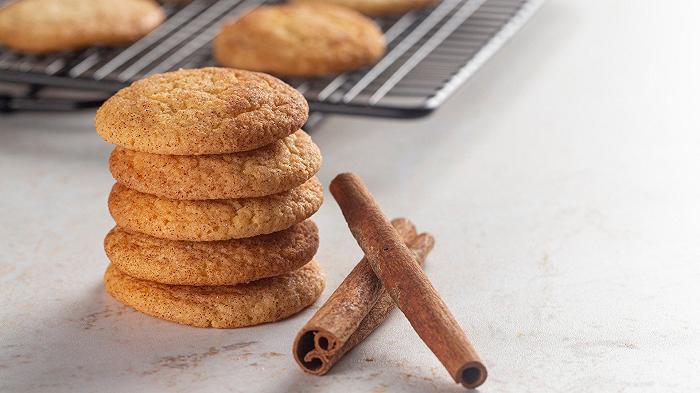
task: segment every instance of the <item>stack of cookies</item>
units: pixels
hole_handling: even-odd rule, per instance
[[[117,146],[110,157],[110,169],[116,181],[109,198],[109,210],[116,223],[105,239],[105,250],[111,262],[104,277],[105,287],[114,298],[142,312],[160,318],[194,326],[226,328],[247,326],[274,321],[293,315],[311,304],[320,296],[324,283],[319,267],[312,259],[318,248],[318,232],[315,224],[307,219],[320,208],[323,197],[321,185],[314,176],[321,164],[320,152],[307,134],[299,129],[308,118],[308,106],[302,95],[279,80],[266,74],[223,68],[203,68],[155,75],[134,83],[111,97],[97,112],[95,123],[98,134]]]

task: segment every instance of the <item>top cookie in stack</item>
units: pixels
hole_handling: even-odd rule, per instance
[[[279,80],[266,74],[223,68],[205,68],[172,72],[149,77],[119,91],[98,110],[95,123],[98,134],[116,146],[110,158],[110,169],[117,182],[110,193],[109,210],[118,225],[105,238],[105,249],[112,263],[105,276],[106,289],[117,299],[141,311],[161,318],[195,326],[238,327],[273,321],[292,315],[314,302],[323,289],[323,280],[317,264],[311,260],[319,246],[316,225],[308,219],[320,206],[323,198],[320,182],[314,177],[322,162],[318,148],[300,128],[308,118],[308,106],[302,95]]]
[[[308,104],[300,93],[288,85],[270,75],[240,70],[210,67],[201,69],[183,70],[155,75],[136,82],[112,96],[97,112],[95,122],[98,134],[111,143],[131,150],[157,154],[184,155],[222,154],[253,150],[270,144],[299,130],[308,118]]]

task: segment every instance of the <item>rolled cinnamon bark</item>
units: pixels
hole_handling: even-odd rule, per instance
[[[405,315],[417,333],[446,368],[455,381],[468,388],[479,387],[487,378],[487,371],[474,348],[444,302],[414,259],[413,255],[403,242],[397,231],[393,228],[368,190],[359,177],[353,174],[340,174],[331,183],[329,189],[341,208],[350,229],[363,251],[374,272],[380,280],[395,303]]]
[[[367,337],[383,322],[394,307],[394,303],[372,270],[367,260],[363,258],[324,304],[299,332],[295,339],[292,351],[295,359],[303,371],[316,375],[322,375],[328,372],[344,355]],[[417,261],[421,264],[434,245],[433,237],[428,234],[417,235],[414,225],[406,219],[401,218],[391,221],[403,242],[407,244],[414,254]]]

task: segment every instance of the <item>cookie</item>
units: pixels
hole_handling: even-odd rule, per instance
[[[154,0],[20,0],[0,9],[0,44],[22,52],[35,53],[45,53],[63,50],[78,49],[101,44],[108,45],[118,45],[136,41],[157,27],[165,18],[165,14]]]
[[[214,40],[213,44],[214,56],[220,65],[266,72],[278,75],[307,77],[338,73],[359,68],[377,61],[385,52],[385,43],[381,30],[373,21],[353,10],[344,7],[322,4],[288,4],[258,7],[238,20],[224,25]]]
[[[326,4],[330,3],[354,9],[367,15],[382,15],[402,13],[434,4],[437,0],[295,0],[296,2],[301,3]]]
[[[154,75],[138,81],[116,93],[98,109],[95,120],[96,131],[108,142],[133,150],[151,153],[181,155],[219,154],[252,150],[270,144],[299,130],[308,119],[308,104],[302,95],[284,82],[266,74],[223,68],[210,67],[198,69],[188,69]]]
[[[233,285],[284,274],[299,268],[311,260],[318,249],[319,241],[317,226],[311,221],[307,220],[280,232],[243,239],[205,242],[177,241],[161,239],[116,227],[107,234],[104,244],[107,256],[116,268],[132,277],[165,284],[182,285]]]
[[[314,177],[298,187],[281,193],[255,198],[190,201],[169,199],[139,192],[116,183],[112,189],[108,202],[109,210],[117,225],[131,231],[139,232],[161,238],[175,240],[208,241],[250,237],[280,231],[305,220],[318,210],[323,200],[322,184]]]
[[[299,269],[283,275],[236,286],[185,286],[160,284],[131,277],[121,272],[111,264],[103,277],[106,291],[117,300],[146,314],[159,318],[183,324],[201,327],[230,328],[249,326],[281,320],[299,312],[313,303],[320,295],[324,287],[324,278],[316,261],[312,261]]]
[[[115,148],[110,157],[110,171],[118,182],[138,191],[168,198],[188,200],[225,199],[266,196],[294,188],[308,180],[319,170],[321,163],[321,155],[319,149],[305,132],[300,130],[283,139],[253,151],[227,154],[190,156],[166,155],[138,152],[119,147]]]

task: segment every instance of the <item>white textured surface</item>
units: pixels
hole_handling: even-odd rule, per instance
[[[411,123],[334,117],[312,135],[326,156],[321,178],[326,185],[336,172],[352,170],[362,175],[390,216],[406,215],[437,237],[437,246],[427,261],[426,270],[490,367],[490,376],[481,392],[687,392],[700,390],[700,241],[700,147],[698,1],[578,1],[550,0],[523,31],[433,117]],[[71,115],[23,115],[0,118],[0,392],[87,391],[134,392],[193,392],[460,391],[398,312],[326,377],[303,376],[289,355],[292,337],[313,311],[308,311],[285,322],[241,330],[202,330],[159,321],[132,311],[111,300],[101,289],[101,275],[107,263],[100,242],[112,223],[104,203],[112,181],[105,166],[110,147],[93,133],[90,113]],[[323,242],[318,256],[328,276],[327,297],[361,255],[330,195],[317,217]]]

